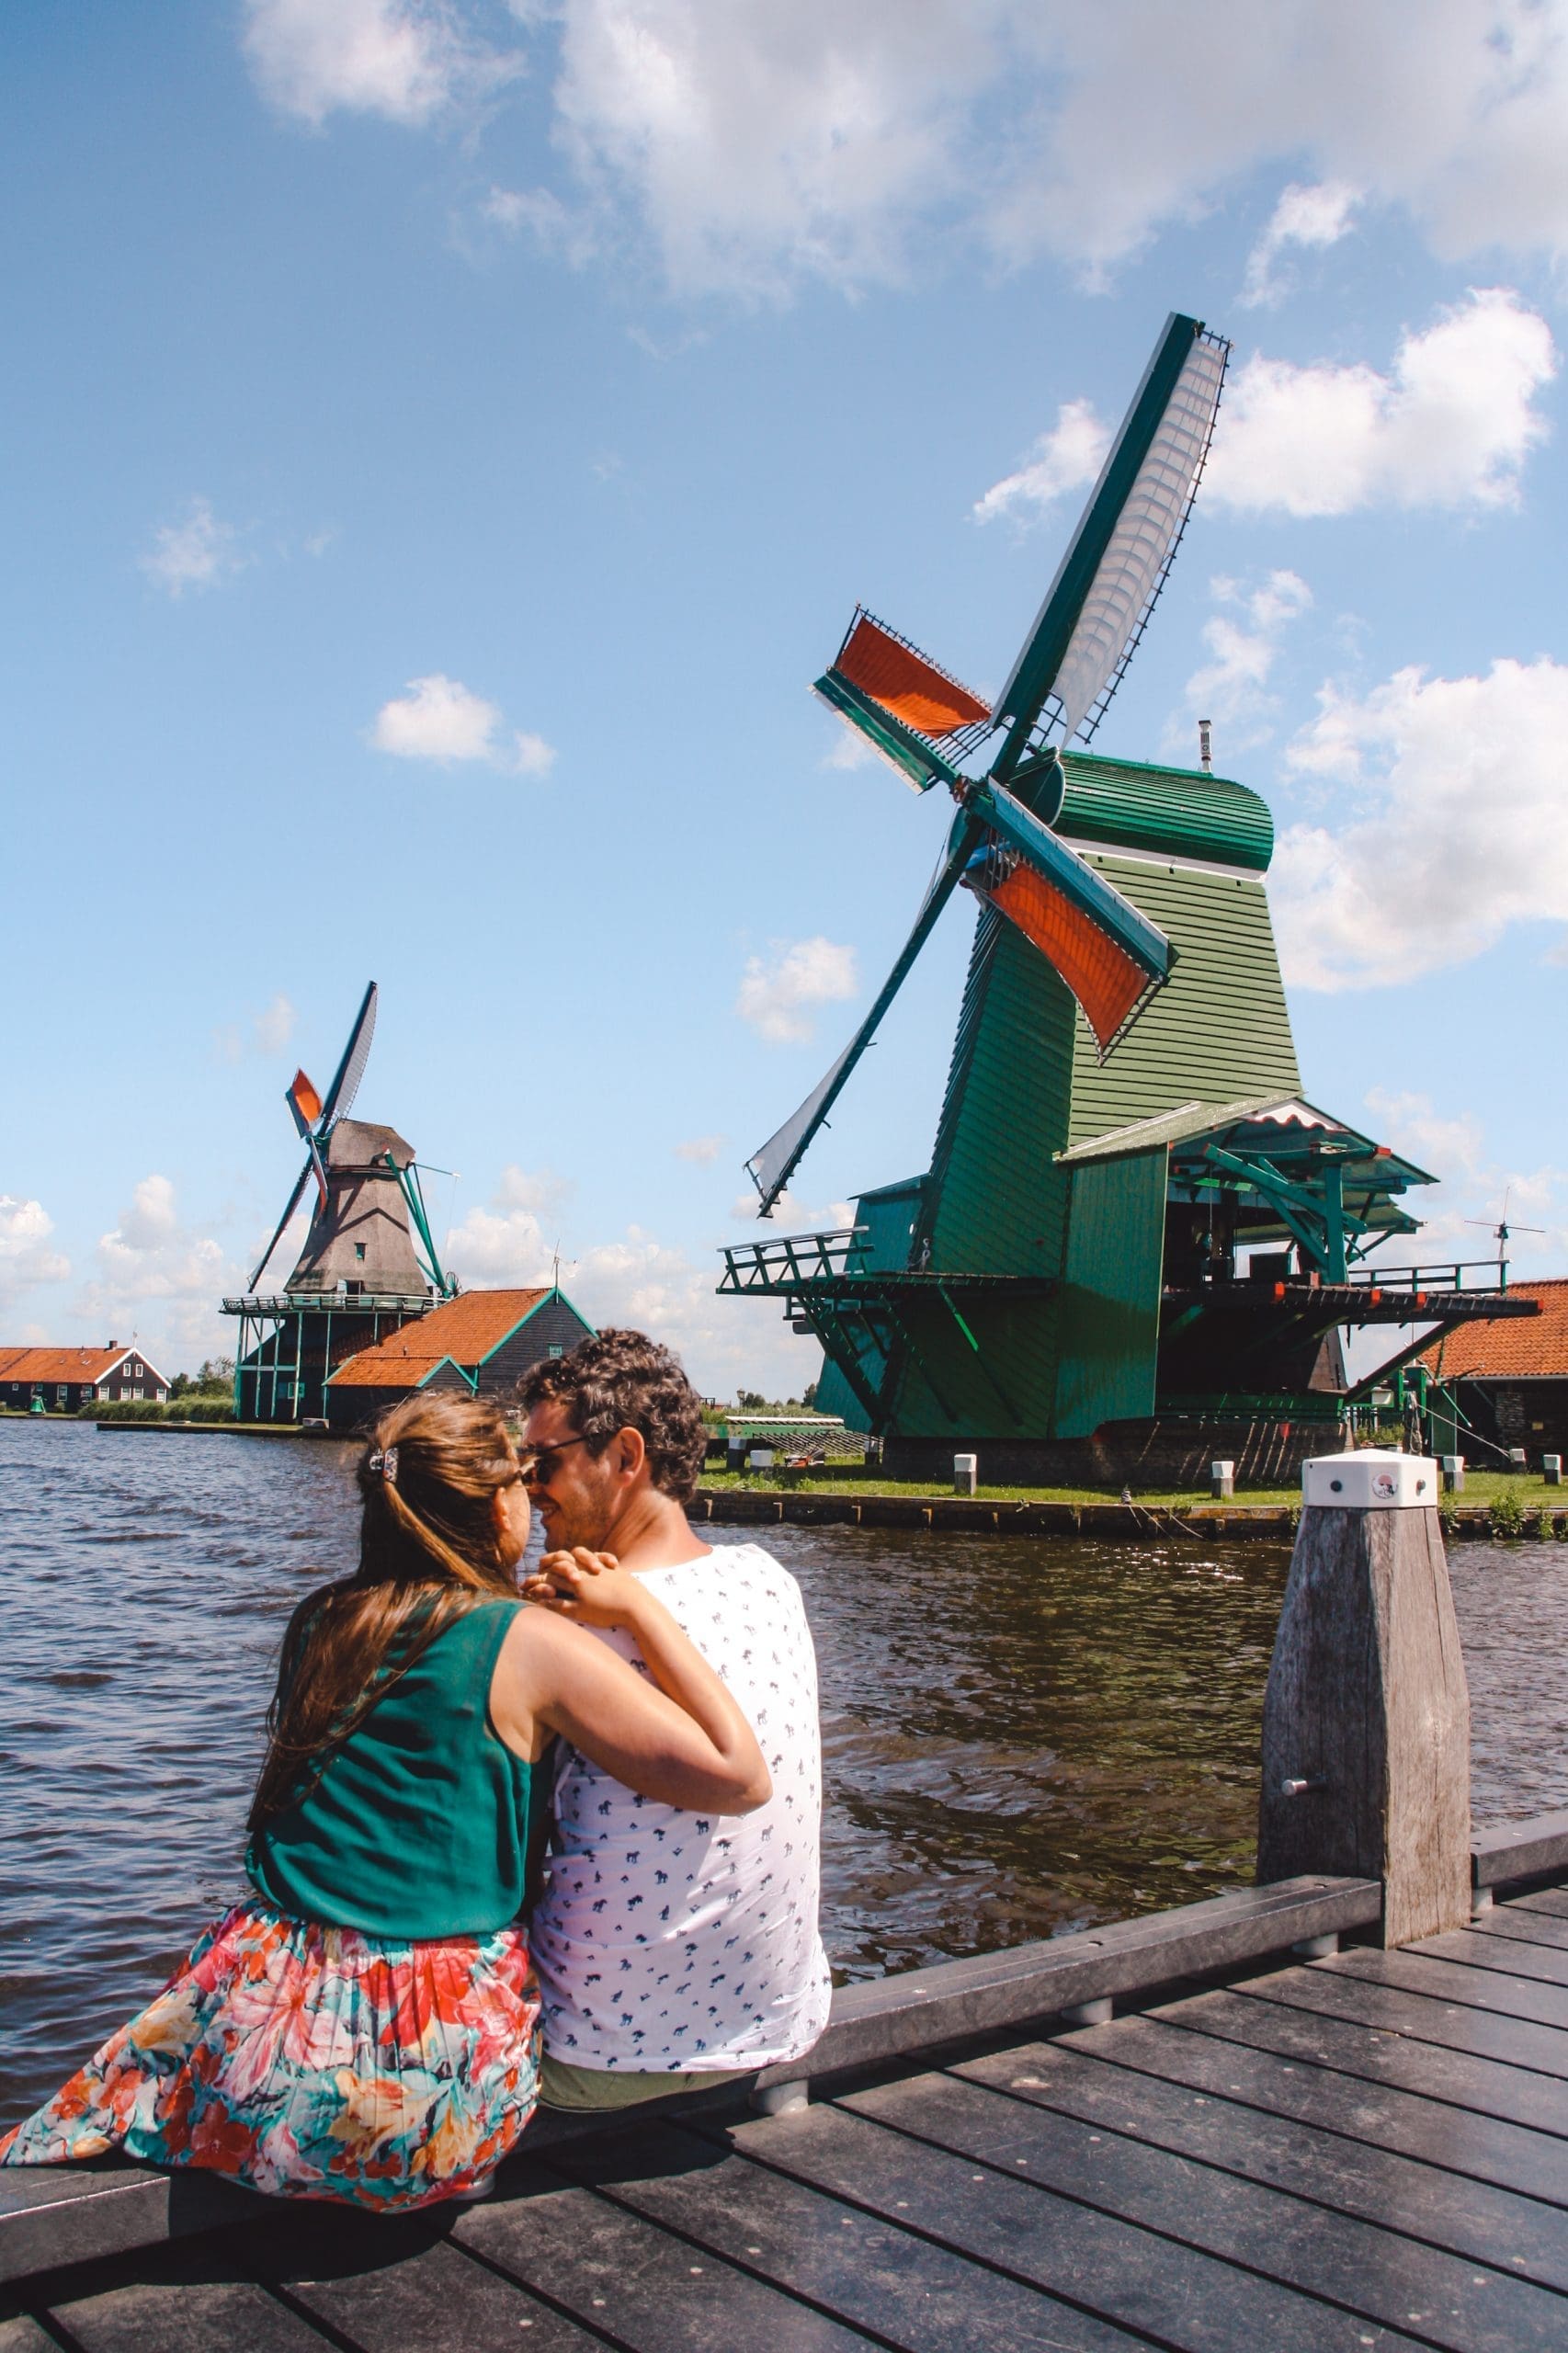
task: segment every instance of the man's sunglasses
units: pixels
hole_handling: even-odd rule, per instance
[[[555,1476],[558,1456],[569,1448],[588,1442],[580,1436],[536,1448],[520,1449],[518,1461],[519,1478],[526,1486],[546,1487]]]

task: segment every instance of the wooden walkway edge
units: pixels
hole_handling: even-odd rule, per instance
[[[220,2345],[379,2353],[508,2346],[736,2353],[873,2346],[996,2353],[1155,2345],[1203,2353],[1346,2353],[1417,2345],[1493,2353],[1568,2345],[1568,1815],[1484,1833],[1473,1842],[1476,1887],[1494,1897],[1468,1928],[1397,1950],[1330,1944],[1377,1924],[1377,1881],[1282,1884],[844,1991],[824,2040],[802,2067],[768,2073],[814,2095],[778,2114],[749,2116],[733,2090],[608,2121],[541,2120],[486,2203],[392,2222],[255,2199],[210,2177],[131,2167],[0,2176],[0,2255],[15,2284],[0,2313],[0,2353],[184,2353]],[[1094,2004],[1136,2005],[1102,2023]]]

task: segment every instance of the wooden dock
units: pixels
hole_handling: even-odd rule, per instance
[[[846,1990],[812,2059],[756,2082],[783,2112],[754,2115],[733,2092],[606,2124],[543,2120],[486,2202],[382,2223],[332,2209],[274,2206],[211,2179],[123,2165],[0,2176],[0,2260],[14,2284],[0,2312],[0,2353],[210,2353],[210,2347],[474,2353],[525,2345],[541,2353],[615,2347],[644,2353],[823,2353],[856,2346],[1004,2353],[1153,2346],[1201,2353],[1337,2353],[1421,2345],[1467,2353],[1560,2353],[1568,2343],[1568,1815],[1477,1839],[1473,1924],[1395,1951],[1345,1940],[1376,1933],[1381,1891],[1375,1881],[1300,1881]]]

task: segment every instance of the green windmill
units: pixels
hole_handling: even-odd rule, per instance
[[[1112,761],[1072,747],[1089,741],[1137,647],[1185,529],[1214,428],[1229,346],[1197,320],[1168,319],[1037,619],[993,706],[862,608],[815,691],[919,792],[944,786],[957,805],[946,851],[903,948],[855,1036],[806,1100],[746,1164],[767,1217],[825,1121],[957,887],[980,902],[977,925],[930,1169],[860,1195],[852,1227],[729,1249],[721,1291],[776,1297],[825,1350],[818,1404],[883,1438],[887,1465],[923,1476],[964,1440],[983,1446],[990,1476],[1149,1465],[1152,1430],[1174,1428],[1195,1459],[1227,1433],[1259,1460],[1281,1428],[1337,1417],[1348,1389],[1337,1333],[1354,1324],[1409,1322],[1418,1295],[1423,1326],[1499,1311],[1494,1272],[1472,1292],[1459,1267],[1374,1277],[1360,1261],[1387,1235],[1415,1231],[1400,1196],[1430,1176],[1303,1101],[1264,885],[1274,840],[1268,808],[1254,791],[1209,772]]]

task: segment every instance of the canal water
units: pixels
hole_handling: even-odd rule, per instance
[[[824,1933],[841,1981],[985,1949],[1225,1890],[1250,1877],[1261,1699],[1288,1560],[1284,1548],[1162,1536],[1145,1544],[780,1528],[768,1541],[801,1581],[821,1661],[827,1785]],[[238,1438],[99,1434],[89,1426],[0,1420],[0,2120],[14,2121],[138,2006],[240,1886],[242,1828],[282,1622],[311,1583],[351,1565],[358,1510],[345,1448]],[[1451,1569],[1473,1697],[1475,1818],[1500,1821],[1568,1803],[1568,1546],[1456,1546]]]

